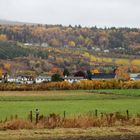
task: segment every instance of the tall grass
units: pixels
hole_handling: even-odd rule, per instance
[[[133,116],[123,115],[121,113],[117,112],[116,113],[102,114],[101,114],[98,116],[91,114],[80,115],[75,117],[61,117],[61,116],[54,113],[51,114],[47,116],[40,115],[39,118],[38,123],[35,122],[35,120],[34,118],[32,123],[29,119],[20,119],[16,116],[17,117],[12,117],[8,120],[2,121],[0,123],[0,128],[1,130],[5,130],[9,129],[11,130],[24,129],[45,128],[51,129],[58,128],[83,128],[98,127],[102,127],[121,126],[140,126],[140,115]]]

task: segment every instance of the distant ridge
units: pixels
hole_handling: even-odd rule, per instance
[[[3,25],[21,25],[25,24],[29,25],[34,24],[38,24],[36,23],[32,23],[24,22],[14,21],[2,19],[0,19],[0,24]]]

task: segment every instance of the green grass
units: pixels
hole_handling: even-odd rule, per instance
[[[131,96],[136,97],[140,96],[140,89],[107,89],[103,90],[94,90],[90,92],[97,93],[107,93],[119,95]]]
[[[0,92],[0,119],[4,119],[5,117],[9,117],[12,115],[18,114],[19,117],[27,117],[29,111],[33,110],[34,115],[36,107],[40,110],[40,114],[44,114],[45,115],[51,113],[57,113],[63,116],[63,112],[66,111],[66,115],[68,116],[72,116],[89,112],[94,112],[96,108],[97,110],[98,108],[99,113],[104,112],[108,113],[111,112],[124,112],[128,109],[131,114],[135,114],[140,113],[140,90],[128,90],[98,90],[94,91],[58,91],[36,92]],[[98,94],[103,92],[107,94]],[[136,95],[131,96],[132,93]],[[129,95],[130,92],[130,97]]]

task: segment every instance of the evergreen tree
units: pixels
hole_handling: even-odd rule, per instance
[[[63,81],[62,76],[61,78],[60,74],[56,73],[57,74],[52,75],[52,81],[55,82]]]
[[[70,74],[68,70],[68,69],[65,68],[63,72],[63,76],[69,76]]]
[[[92,74],[90,70],[87,70],[87,78],[88,80],[92,80]]]

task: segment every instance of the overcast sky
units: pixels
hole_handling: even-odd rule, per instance
[[[139,27],[140,29],[140,0],[0,0],[0,19],[4,19],[17,21],[21,21],[37,23],[53,24],[74,25],[78,25],[80,24],[84,26],[94,26],[103,27],[107,26],[108,27],[112,26],[123,27]]]

